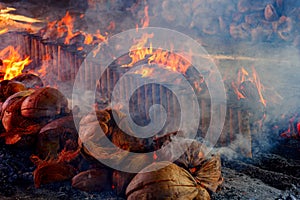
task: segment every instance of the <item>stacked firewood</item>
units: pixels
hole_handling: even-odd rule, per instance
[[[250,0],[228,1],[223,1],[219,0],[215,1],[205,0],[179,0],[175,2],[166,0],[148,1],[149,7],[150,25],[162,25],[175,26],[184,30],[187,28],[196,30],[200,35],[207,36],[212,35],[224,38],[230,37],[236,40],[269,41],[273,40],[286,41],[295,41],[296,44],[299,39],[298,36],[299,27],[298,23],[300,6],[299,2],[294,1],[274,0],[266,0],[254,2]],[[136,9],[134,13],[138,17],[143,18],[144,14],[142,9]]]

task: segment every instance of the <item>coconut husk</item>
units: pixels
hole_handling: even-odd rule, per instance
[[[129,200],[136,199],[140,199],[144,200],[149,199],[196,199],[199,195],[199,191],[196,182],[189,172],[182,168],[172,163],[168,162],[158,162],[150,165],[141,171],[151,171],[145,173],[139,172],[133,179],[128,186],[126,190],[126,195]],[[205,198],[209,200],[209,196]]]
[[[99,192],[110,189],[112,184],[111,181],[110,170],[103,168],[99,169],[92,169],[82,172],[81,172],[72,178],[72,187],[85,191],[90,192],[95,191]]]
[[[198,185],[199,185],[213,192],[216,192],[219,186],[222,184],[223,180],[221,173],[221,162],[220,157],[219,155],[215,155],[210,158],[206,159],[206,160],[196,172],[195,171],[194,177],[196,180]]]

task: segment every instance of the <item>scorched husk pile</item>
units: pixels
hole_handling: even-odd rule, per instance
[[[4,101],[2,105],[2,120],[3,130],[1,135],[7,145],[13,145],[13,148],[29,148],[35,153],[29,157],[36,167],[33,173],[34,183],[37,188],[50,183],[67,180],[72,180],[72,187],[87,191],[101,191],[113,189],[120,196],[125,196],[129,199],[136,199],[140,198],[151,199],[155,197],[168,198],[210,199],[209,191],[215,192],[222,182],[220,156],[205,157],[200,143],[196,141],[191,141],[179,138],[174,148],[182,148],[181,145],[188,147],[188,151],[173,164],[169,163],[167,167],[151,172],[136,174],[114,170],[97,161],[99,157],[103,159],[113,159],[115,163],[124,162],[134,166],[141,164],[149,163],[149,168],[158,166],[162,163],[153,158],[142,155],[133,157],[117,152],[113,152],[109,155],[103,153],[103,147],[97,146],[92,156],[81,141],[95,136],[101,141],[101,137],[107,137],[116,145],[124,150],[143,153],[149,151],[156,151],[160,144],[170,140],[170,138],[158,138],[140,139],[127,135],[119,129],[113,119],[112,112],[117,112],[117,116],[122,117],[122,113],[112,109],[98,110],[96,119],[91,115],[84,116],[80,122],[80,134],[84,136],[79,139],[74,123],[73,117],[76,117],[76,113],[72,113],[68,108],[67,98],[55,88],[45,87],[38,77],[30,74],[25,74],[17,77],[13,80],[1,82],[1,94]],[[171,151],[157,156],[173,156]],[[105,135],[101,135],[99,128],[101,127]],[[27,80],[22,83],[18,81]],[[23,76],[27,77],[22,80]]]
[[[10,32],[1,36],[4,44],[12,38],[14,42],[6,45],[18,45],[23,57],[29,56],[32,64],[24,69],[22,74],[11,79],[0,81],[1,118],[0,175],[0,194],[4,197],[54,199],[84,198],[93,199],[117,198],[140,199],[166,198],[183,199],[294,199],[299,198],[299,148],[300,122],[298,114],[289,114],[273,119],[269,114],[279,106],[275,100],[278,95],[274,91],[264,88],[262,82],[259,72],[264,72],[266,65],[271,65],[271,73],[275,70],[274,63],[279,65],[292,58],[285,55],[276,59],[272,56],[261,59],[265,50],[273,50],[275,44],[292,45],[299,48],[299,3],[285,0],[266,0],[253,3],[247,0],[233,1],[177,1],[175,6],[171,1],[142,1],[125,2],[113,1],[96,1],[60,2],[60,8],[43,8],[59,14],[60,18],[55,20],[51,18],[48,24],[35,33],[31,34],[37,27],[18,23],[23,19],[10,18],[6,25],[13,30],[27,30],[21,33]],[[196,92],[201,110],[197,138],[193,140],[184,138],[182,132],[170,131],[157,137],[143,138],[134,137],[123,132],[116,123],[125,115],[116,108],[106,107],[111,95],[111,91],[119,78],[131,67],[135,67],[133,52],[115,61],[99,80],[92,71],[87,70],[79,76],[87,91],[92,84],[97,84],[95,108],[96,116],[91,113],[82,115],[76,106],[71,108],[68,96],[57,89],[62,85],[72,83],[81,64],[87,68],[94,63],[83,62],[87,53],[111,34],[130,28],[149,26],[149,20],[151,25],[164,26],[189,33],[202,41],[222,72],[227,95],[227,103],[222,102],[216,111],[227,109],[224,127],[217,145],[219,153],[205,155],[206,149],[202,141],[207,131],[210,121],[210,96],[202,75],[194,72],[192,66],[187,66],[187,71],[181,71],[191,84]],[[136,107],[132,106],[133,118],[142,124],[149,119],[147,111],[151,104],[160,104],[165,105],[168,115],[179,116],[178,103],[172,93],[163,87],[153,84],[138,89],[134,94],[131,103],[144,106]],[[160,169],[144,173],[129,173],[113,169],[98,161],[105,160],[142,170]],[[86,148],[85,143],[91,138],[100,143],[107,138],[124,151],[115,152],[93,143],[93,149]],[[151,79],[151,67],[134,73],[126,81],[126,89],[135,86],[134,77]],[[91,29],[92,35],[82,30],[88,29],[79,22],[101,21],[101,31]],[[172,148],[159,154],[130,156],[127,152],[146,153],[160,149],[171,142]],[[175,155],[176,149],[187,149],[182,155],[172,163],[167,160]],[[167,130],[177,129],[178,121],[170,121]],[[140,63],[149,61],[147,56],[135,62]],[[12,9],[5,9],[0,11],[1,17]],[[0,65],[7,65],[7,59],[0,57],[3,61]],[[69,9],[58,12],[66,6],[76,10]],[[252,52],[250,48],[257,49],[257,54]],[[93,18],[95,12],[100,19]],[[167,52],[170,59],[173,52]],[[169,64],[164,60],[159,64]],[[6,73],[1,72],[1,80]],[[23,73],[28,70],[34,73]],[[29,23],[37,23],[35,19]]]

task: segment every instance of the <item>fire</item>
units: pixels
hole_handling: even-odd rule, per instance
[[[0,52],[0,57],[3,58],[3,72],[5,69],[5,73],[4,80],[9,80],[21,74],[22,74],[22,70],[23,70],[25,66],[29,65],[31,62],[30,58],[28,57],[27,57],[24,59],[23,60],[18,52],[18,49],[16,49],[12,46],[8,46]]]
[[[38,70],[37,71],[38,75],[41,77],[45,77],[47,73],[47,66],[46,65],[42,65],[42,67]]]
[[[157,49],[149,59],[148,58],[148,63],[155,63],[163,65],[164,65],[168,70],[176,72],[175,71],[182,73],[185,73],[190,66],[190,63],[177,54],[160,49]]]
[[[74,18],[70,16],[69,12],[67,12],[65,16],[58,22],[58,26],[57,31],[62,37],[67,31],[67,35],[65,39],[65,44],[69,44],[71,39],[79,34],[79,32],[75,33],[73,33],[74,25],[73,25],[75,20]]]
[[[160,49],[153,50],[151,42],[149,45],[149,48],[145,48],[146,44],[148,44],[148,40],[154,36],[153,34],[143,34],[143,36],[138,40],[137,40],[135,45],[134,45],[130,48],[129,57],[131,58],[131,62],[129,64],[123,65],[121,66],[124,67],[131,67],[135,64],[140,61],[145,60],[150,64],[160,64],[158,65],[163,66],[167,69],[171,71],[176,71],[181,73],[185,73],[190,66],[191,66],[189,62],[181,56],[171,51]]]
[[[288,127],[285,131],[280,134],[281,137],[286,138],[300,138],[300,119],[298,114],[294,114],[294,116],[289,119]]]
[[[148,27],[150,22],[148,10],[149,7],[147,6],[145,6],[144,9],[145,16],[144,17],[142,20],[142,27]]]
[[[266,105],[266,101],[263,96],[262,92],[263,90],[263,86],[260,81],[258,74],[254,67],[252,67],[252,75],[250,75],[248,71],[242,67],[238,72],[236,81],[232,81],[232,83],[231,85],[238,99],[241,99],[246,98],[245,95],[240,92],[239,88],[243,82],[248,81],[249,81],[254,84],[258,93],[260,101],[265,107]]]
[[[149,77],[153,74],[154,70],[153,68],[145,67],[140,68],[142,69],[137,70],[133,73],[138,74],[139,74],[144,78],[145,77]]]
[[[1,35],[8,32],[8,28],[3,28],[5,29],[0,30],[0,35]]]
[[[254,82],[258,92],[260,98],[260,102],[265,106],[266,106],[266,101],[263,96],[262,93],[263,87],[261,83],[257,73],[254,67],[252,67],[253,75],[253,82]]]
[[[74,24],[76,20],[76,18],[71,16],[69,12],[66,12],[66,15],[61,19],[62,20],[49,22],[45,30],[41,32],[43,36],[44,39],[49,39],[53,34],[56,38],[55,39],[64,37],[64,44],[70,44],[71,40],[75,37],[81,34],[82,35],[84,36],[84,44],[88,44],[86,45],[92,44],[106,40],[106,36],[102,35],[99,29],[97,32],[92,34],[84,32],[80,30],[75,30],[74,28]],[[114,24],[110,24],[110,28],[112,29]],[[80,18],[84,18],[84,15],[81,15]]]
[[[147,43],[149,38],[153,38],[154,35],[152,34],[143,34],[142,38],[136,41],[136,44],[131,47],[130,50],[129,56],[132,60],[131,63],[130,63],[126,65],[121,66],[124,67],[131,67],[136,63],[146,58],[146,56],[152,54],[153,50],[150,43],[150,48],[144,48],[144,47]]]

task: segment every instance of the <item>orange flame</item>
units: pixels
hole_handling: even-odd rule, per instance
[[[234,80],[232,83],[232,87],[238,99],[242,99],[246,97],[239,91],[239,85],[243,83],[245,81],[251,81],[256,87],[260,100],[261,103],[265,106],[266,106],[266,101],[263,96],[262,92],[263,88],[263,86],[260,81],[258,74],[254,67],[252,67],[252,74],[251,78],[250,76],[247,70],[246,70],[242,67],[238,72],[237,79],[234,83]]]
[[[166,50],[160,49],[153,50],[151,42],[149,45],[149,48],[145,48],[146,44],[148,44],[148,39],[153,38],[153,34],[149,34],[145,33],[139,40],[137,40],[135,45],[134,45],[130,48],[129,57],[131,58],[131,62],[129,64],[123,65],[121,66],[124,67],[131,67],[138,62],[147,58],[147,62],[150,64],[155,63],[155,64],[159,64],[167,69],[171,71],[185,73],[190,66],[191,66],[189,62],[181,56],[175,53]],[[183,56],[187,58],[187,55]],[[189,59],[191,59],[191,56],[189,56]]]
[[[59,21],[55,21],[51,22],[48,23],[47,28],[47,29],[41,34],[46,35],[48,31],[52,32],[49,34],[54,35],[58,38],[60,38],[65,37],[64,42],[66,44],[70,44],[70,41],[75,37],[81,34],[85,37],[84,42],[84,44],[93,44],[96,42],[102,41],[106,40],[106,37],[101,34],[99,29],[96,33],[92,34],[87,33],[79,30],[74,30],[74,23],[76,19],[70,15],[71,14],[67,11],[65,16]],[[113,23],[112,25],[111,23],[109,28],[113,28]],[[80,18],[84,17],[84,15],[81,15]]]
[[[253,81],[256,87],[260,98],[260,102],[265,106],[266,106],[266,101],[263,96],[262,93],[263,87],[261,83],[258,75],[254,67],[252,67],[253,77]]]
[[[181,56],[171,51],[166,50],[162,49],[158,49],[154,50],[152,47],[152,43],[148,40],[155,35],[144,33],[140,39],[136,40],[134,45],[130,49],[129,56],[131,60],[130,64],[122,65],[122,67],[131,67],[135,64],[140,61],[145,60],[150,64],[154,63],[159,65],[171,71],[185,73],[191,65],[186,59],[184,59],[187,55]],[[143,28],[148,27],[150,22],[149,15],[149,7],[147,4],[144,8],[144,16],[141,22]],[[137,72],[144,77],[148,76],[153,73],[142,71],[144,72]],[[140,27],[136,23],[136,31],[138,32]],[[148,43],[149,47],[147,49],[146,46]],[[190,55],[189,57],[190,61],[191,59]],[[171,44],[171,49],[173,49]]]
[[[148,55],[152,54],[152,48],[150,43],[150,48],[144,48],[148,41],[148,39],[153,37],[153,34],[143,34],[142,38],[136,41],[136,44],[131,47],[129,55],[132,60],[131,63],[130,63],[126,65],[121,66],[124,67],[131,67],[136,63],[141,60],[145,59],[146,55]]]
[[[42,67],[38,70],[37,71],[38,75],[41,77],[45,77],[47,73],[47,66],[46,65],[42,65]]]
[[[150,22],[148,10],[148,6],[145,6],[144,9],[145,16],[144,17],[142,20],[142,26],[143,28],[148,27]]]
[[[70,44],[70,41],[71,39],[79,34],[79,32],[75,33],[73,33],[74,23],[75,19],[71,16],[70,16],[69,12],[66,12],[66,15],[58,22],[58,26],[57,30],[59,34],[59,35],[63,36],[67,31],[67,37],[66,35],[64,43],[66,44]]]
[[[149,77],[153,74],[154,70],[154,68],[144,67],[143,67],[139,69],[134,72],[136,74],[140,74],[142,78],[143,77]]]
[[[16,49],[12,46],[8,46],[0,52],[0,57],[3,58],[3,67],[5,71],[4,81],[5,80],[9,80],[21,74],[24,67],[31,63],[29,56],[24,59],[23,60],[18,52],[18,49]]]
[[[246,79],[246,78],[249,74],[242,66],[241,70],[240,68],[237,75],[237,79],[235,83],[233,80],[232,84],[231,84],[234,91],[237,96],[238,100],[241,99],[245,98],[245,97],[238,89],[240,84],[244,82]]]
[[[3,28],[5,29],[0,30],[0,35],[1,35],[8,32],[8,28]]]

